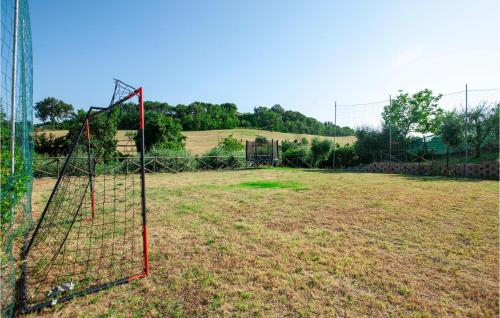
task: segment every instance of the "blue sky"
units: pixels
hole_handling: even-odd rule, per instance
[[[235,102],[241,111],[251,111],[254,106],[280,104],[286,108],[296,110],[324,121],[333,119],[332,102],[347,104],[384,99],[402,89],[411,92],[428,87],[439,93],[461,90],[467,82],[471,88],[500,87],[500,0],[383,1],[272,1],[167,1],[163,0],[131,1],[127,0],[43,1],[30,1],[34,59],[34,101],[50,96],[65,100],[78,108],[106,105],[112,92],[112,78],[118,78],[135,86],[144,86],[146,99],[186,104],[198,100],[216,103]]]

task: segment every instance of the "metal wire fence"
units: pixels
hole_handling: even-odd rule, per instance
[[[452,140],[442,133],[443,129],[438,127],[433,134],[423,134],[415,130],[404,132],[398,131],[398,124],[389,120],[384,120],[382,113],[395,101],[390,97],[385,100],[356,104],[335,104],[335,123],[341,127],[348,126],[356,129],[356,142],[353,146],[353,150],[356,156],[350,166],[344,165],[340,162],[335,163],[335,168],[348,168],[364,166],[366,170],[376,172],[391,172],[433,175],[447,175],[469,177],[479,177],[498,178],[498,156],[499,144],[498,111],[500,107],[500,89],[468,89],[441,95],[437,102],[437,106],[445,112],[454,112],[456,116],[456,139]]]
[[[145,156],[145,165],[146,173],[168,173],[197,172],[209,170],[232,170],[254,168],[263,166],[253,161],[247,161],[245,156],[205,156],[183,157],[171,157]],[[35,178],[54,177],[58,177],[65,159],[65,157],[48,157],[46,158],[35,158],[33,162],[33,173]],[[140,167],[139,157],[124,157],[117,160],[114,166],[116,171],[126,175],[137,173]],[[95,168],[99,170],[99,162]]]
[[[13,315],[15,296],[16,269],[14,260],[21,252],[14,249],[16,239],[22,239],[24,230],[28,227],[31,221],[32,157],[32,149],[31,134],[33,125],[32,100],[32,59],[30,21],[28,4],[28,0],[6,0],[1,2],[1,20],[0,40],[1,46],[0,53],[1,57],[0,70],[0,182],[0,210],[1,214],[0,235],[1,250],[0,261],[0,316],[7,317]]]

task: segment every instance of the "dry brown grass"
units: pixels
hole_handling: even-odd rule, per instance
[[[190,131],[182,132],[186,137],[186,149],[190,151],[194,155],[200,155],[208,151],[217,145],[219,141],[228,136],[232,135],[243,143],[247,140],[254,140],[258,136],[264,136],[268,138],[281,141],[286,140],[292,141],[297,139],[306,138],[311,141],[315,136],[324,139],[328,139],[333,141],[333,137],[302,134],[284,133],[250,129],[229,129],[227,130]],[[117,132],[118,150],[126,154],[135,154],[135,145],[130,136],[127,136],[127,131],[121,130]],[[342,145],[349,143],[352,144],[355,140],[355,136],[348,136],[344,137],[336,137],[336,142]],[[67,130],[56,130],[54,131],[41,131],[36,134],[52,134],[57,137],[63,136],[67,134]]]
[[[147,175],[147,190],[149,217],[151,277],[89,296],[40,312],[39,316],[74,317],[131,317],[319,317],[396,316],[400,317],[463,316],[497,317],[499,291],[498,182],[410,177],[394,175],[337,173],[284,169]],[[43,206],[53,181],[35,180],[34,204],[38,207]],[[276,187],[267,187],[274,180]]]
[[[311,135],[307,134],[303,134],[285,133],[251,129],[229,129],[227,130],[193,131],[187,131],[182,133],[187,137],[186,144],[186,148],[194,154],[202,154],[206,152],[217,145],[218,141],[230,135],[239,140],[243,143],[247,140],[255,140],[255,137],[260,136],[264,136],[270,140],[272,139],[281,141],[286,140],[292,141],[297,139],[306,138],[311,141],[314,137],[318,137],[322,139],[328,139],[333,141],[333,137]],[[355,140],[355,136],[349,136],[345,137],[337,137],[335,141],[341,145],[348,143],[352,144]]]

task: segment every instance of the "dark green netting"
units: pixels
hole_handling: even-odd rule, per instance
[[[1,0],[1,27],[0,102],[0,165],[1,175],[0,190],[1,234],[0,276],[1,282],[0,293],[1,317],[8,317],[12,315],[16,296],[15,287],[17,269],[15,261],[19,256],[24,233],[31,223],[32,158],[32,149],[31,134],[33,125],[32,96],[32,56],[31,35],[28,0],[18,0],[16,67],[15,89],[13,89],[14,33],[15,7],[15,0]],[[11,161],[11,136],[14,136],[14,166]],[[13,117],[12,106],[13,96],[15,103],[15,111]],[[10,170],[14,167],[14,173]]]

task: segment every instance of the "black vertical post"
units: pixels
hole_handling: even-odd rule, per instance
[[[333,146],[333,151],[332,158],[333,156],[332,163],[332,169],[335,169],[336,161],[336,126],[337,128],[336,123],[337,115],[336,117],[337,111],[337,105],[335,100],[334,105],[334,121]]]
[[[141,142],[140,156],[141,170],[141,203],[143,223],[143,242],[144,264],[144,274],[147,275],[149,274],[148,258],[148,249],[147,228],[146,205],[145,182],[145,147],[144,124],[144,110],[143,91],[142,87],[138,89],[139,101],[140,124],[139,126]]]
[[[88,167],[89,171],[88,173],[89,179],[89,183],[91,195],[91,209],[92,217],[93,219],[96,215],[95,205],[94,188],[93,181],[92,156],[91,152],[90,135],[90,128],[89,123],[91,110],[88,111],[85,123],[86,129],[87,150],[88,152]]]
[[[446,151],[447,151],[446,156],[446,175],[449,175],[449,147],[447,144],[446,148],[447,146]]]
[[[249,153],[248,144],[248,140],[246,140],[245,147],[246,154],[245,159],[246,168],[248,168],[248,159]]]
[[[468,87],[466,83],[465,90],[465,177],[468,177]]]
[[[389,123],[389,172],[393,172],[391,171],[392,165],[392,118],[390,118]],[[392,103],[392,99],[390,94],[389,96],[389,109],[391,109]]]

